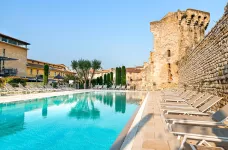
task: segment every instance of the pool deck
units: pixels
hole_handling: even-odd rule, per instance
[[[35,99],[43,98],[56,96],[67,95],[79,93],[88,92],[93,91],[91,90],[74,90],[70,91],[63,91],[53,92],[37,93],[28,94],[12,95],[4,96],[0,96],[0,104],[2,103],[6,103],[19,102],[26,101],[30,100]]]
[[[123,143],[121,147],[121,149],[126,150],[175,150],[179,148],[180,141],[177,140],[177,138],[167,131],[166,126],[161,116],[161,111],[159,106],[159,102],[161,99],[161,93],[157,91],[155,92],[149,92],[147,96],[144,100],[133,122]]]

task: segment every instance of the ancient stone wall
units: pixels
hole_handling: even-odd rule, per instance
[[[196,45],[192,48],[188,49],[185,56],[180,60],[179,65],[179,85],[182,87],[186,87],[195,89],[201,91],[206,91],[210,93],[225,97],[226,98],[214,107],[218,108],[225,104],[228,98],[228,17],[227,12],[228,8],[226,6],[224,15],[217,23],[201,42]]]
[[[209,22],[210,17],[209,13],[197,10],[192,9],[188,9],[185,11],[170,12],[159,21],[155,21],[150,23],[150,30],[154,36],[154,50],[150,54],[150,58],[148,62],[144,66],[142,88],[145,88],[147,90],[164,88],[177,85],[179,80],[178,67],[178,63],[181,58],[185,55],[187,49],[193,46],[201,40],[204,35],[204,32]]]

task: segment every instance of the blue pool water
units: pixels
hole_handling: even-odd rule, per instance
[[[85,93],[63,96],[39,99],[34,100],[21,103],[0,104],[0,150],[41,150],[45,149],[52,150],[60,149],[89,150],[108,150],[135,111],[141,98],[138,93],[92,92],[90,93]]]

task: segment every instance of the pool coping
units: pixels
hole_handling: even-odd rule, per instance
[[[42,93],[25,94],[16,95],[0,96],[0,104],[11,103],[22,102],[31,100],[36,99],[47,98],[51,97],[67,95],[80,93],[91,92],[100,92],[102,91],[109,92],[107,91],[112,92],[141,92],[143,91],[121,90],[106,90],[86,89],[75,89],[77,90],[67,91],[50,92]]]
[[[5,96],[1,96],[0,99],[0,104],[13,103],[28,101],[37,99],[48,98],[58,96],[68,95],[75,94],[79,93],[92,92],[92,90],[75,90],[71,91],[67,91],[51,92],[41,93],[27,94],[13,95]]]
[[[144,112],[145,105],[148,99],[149,92],[147,92],[146,96],[142,102],[143,103],[139,106],[123,129],[115,141],[112,145],[110,149],[111,150],[122,149],[126,150],[130,150],[133,144],[134,140],[135,139],[131,137],[135,137],[138,127],[138,123],[140,120],[142,116],[143,110]],[[134,130],[133,134],[129,134],[129,133],[133,128]],[[134,139],[129,142],[131,143],[128,143],[128,139]],[[123,146],[123,145],[126,145],[124,149]],[[135,127],[136,125],[136,129]]]

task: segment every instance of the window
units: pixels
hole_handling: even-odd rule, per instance
[[[37,68],[37,76],[39,74],[39,70]]]
[[[9,41],[8,40],[7,38],[3,37],[2,36],[2,41],[5,42]]]
[[[33,70],[31,68],[30,71],[30,75],[32,75]]]
[[[15,45],[17,45],[17,42],[14,40],[10,39],[9,38],[8,43]]]
[[[171,51],[169,49],[167,52],[168,57],[171,57]]]

